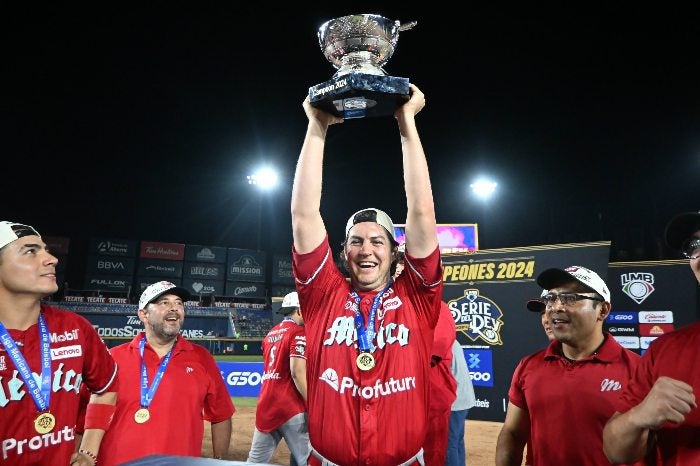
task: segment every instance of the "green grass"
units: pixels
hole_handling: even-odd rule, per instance
[[[233,402],[236,407],[256,407],[257,405],[257,397],[231,397],[231,398]]]

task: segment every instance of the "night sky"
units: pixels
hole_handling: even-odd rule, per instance
[[[407,77],[426,94],[427,105],[417,118],[431,173],[439,223],[479,223],[482,249],[599,240],[612,240],[611,261],[674,257],[659,244],[664,225],[676,212],[700,209],[700,36],[695,15],[687,11],[631,10],[631,6],[585,5],[587,9],[521,10],[463,5],[464,14],[425,3],[420,9],[369,7],[361,3],[305,3],[294,12],[277,13],[269,3],[223,2],[101,6],[94,10],[54,4],[3,13],[4,62],[2,219],[31,223],[45,235],[68,236],[78,251],[91,237],[162,241],[256,249],[259,206],[262,249],[286,254],[291,250],[290,201],[292,175],[307,123],[301,104],[310,86],[330,79],[335,70],[320,51],[315,31],[324,21],[348,14],[373,13],[419,25],[400,34],[395,54],[384,67],[390,75]],[[325,185],[322,211],[334,245],[340,243],[348,215],[369,205],[387,210],[396,223],[403,223],[406,212],[398,131],[393,117],[347,121],[330,129],[326,151]],[[282,174],[281,187],[261,197],[244,180],[262,161],[276,166]],[[498,181],[498,195],[487,204],[473,200],[468,185],[482,172]]]

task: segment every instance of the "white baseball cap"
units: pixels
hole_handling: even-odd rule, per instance
[[[295,310],[300,308],[298,294],[296,291],[286,294],[283,300],[282,305],[278,311],[279,314],[285,315],[289,314]]]
[[[610,302],[611,297],[610,292],[604,281],[600,277],[597,273],[587,268],[580,266],[570,266],[564,269],[551,268],[544,271],[537,276],[537,283],[545,289],[549,290],[569,281],[574,280],[591,289],[603,297],[606,302]]]
[[[145,309],[147,305],[159,297],[165,294],[173,294],[179,297],[184,301],[190,300],[190,294],[186,289],[179,287],[168,281],[162,281],[150,285],[144,290],[139,300],[139,309],[141,310]]]
[[[34,235],[41,237],[41,235],[31,226],[19,223],[8,221],[0,221],[0,248],[1,248],[14,241],[22,237]]]
[[[391,239],[396,242],[394,229],[394,225],[390,217],[384,211],[374,208],[367,208],[355,212],[348,220],[346,226],[346,239],[350,230],[355,224],[365,222],[373,222],[380,225],[386,229]]]

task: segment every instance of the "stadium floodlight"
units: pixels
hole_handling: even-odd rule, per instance
[[[260,190],[270,190],[276,187],[279,180],[279,176],[276,170],[272,168],[268,167],[264,167],[259,169],[254,173],[250,175],[247,175],[247,180],[248,184],[257,186]]]
[[[470,187],[473,193],[478,197],[482,199],[488,199],[493,196],[497,186],[497,182],[482,178],[470,184]]]

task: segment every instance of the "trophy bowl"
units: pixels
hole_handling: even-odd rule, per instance
[[[418,23],[414,21],[402,25],[399,20],[393,21],[377,14],[358,14],[345,16],[330,20],[323,24],[318,31],[319,44],[325,57],[338,70],[333,77],[338,77],[351,73],[360,73],[372,75],[387,75],[382,67],[394,53],[400,32],[413,28]]]
[[[317,33],[320,47],[325,57],[337,70],[331,79],[309,87],[309,97],[311,105],[321,108],[337,116],[347,119],[390,115],[410,98],[409,78],[390,76],[381,68],[394,53],[400,32],[413,28],[418,23],[414,21],[403,24],[375,14],[359,14],[340,17],[326,22],[320,27]]]

